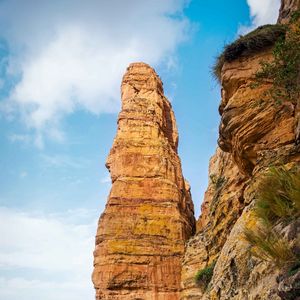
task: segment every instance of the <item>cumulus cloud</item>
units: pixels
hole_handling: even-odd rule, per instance
[[[261,25],[269,24],[273,24],[276,23],[280,6],[281,1],[279,0],[247,0],[247,4],[248,4],[250,10],[251,24],[250,26],[241,26],[239,30],[240,34],[244,34],[252,30]]]
[[[92,270],[92,253],[94,245],[94,238],[96,225],[97,213],[83,209],[54,214],[48,214],[21,212],[1,206],[0,211],[0,234],[1,238],[0,251],[0,299],[15,300],[21,295],[24,300],[54,299],[71,300],[93,299],[94,293],[90,278]]]
[[[4,80],[14,80],[15,84],[12,88],[7,102],[19,112],[22,119],[28,127],[38,131],[37,145],[42,145],[43,133],[53,131],[59,127],[59,122],[62,117],[75,111],[81,109],[97,114],[115,112],[119,109],[119,88],[122,75],[129,63],[135,61],[146,61],[154,66],[165,61],[166,67],[174,62],[172,56],[177,45],[185,39],[189,23],[182,13],[187,0],[153,0],[128,0],[124,1],[114,0],[107,1],[101,0],[91,0],[87,1],[73,0],[33,1],[5,0],[0,2],[0,35],[7,45],[8,60]],[[63,139],[56,130],[56,134],[52,138]]]

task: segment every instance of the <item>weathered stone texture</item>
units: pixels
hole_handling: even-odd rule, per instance
[[[112,187],[105,210],[100,219],[96,239],[96,247],[94,253],[94,265],[93,280],[96,291],[96,299],[125,299],[174,300],[179,299],[181,271],[181,262],[184,251],[184,244],[193,232],[195,225],[192,202],[189,187],[182,175],[181,164],[177,153],[178,135],[173,111],[171,105],[163,94],[163,87],[161,81],[153,69],[144,63],[135,63],[130,65],[123,78],[121,90],[122,94],[122,109],[119,115],[117,134],[106,163],[112,179]]]
[[[217,260],[220,252],[229,235],[231,230],[237,219],[241,214],[246,204],[243,195],[244,189],[247,182],[247,177],[242,174],[234,162],[230,153],[226,153],[219,148],[211,159],[209,166],[209,183],[202,206],[202,212],[197,224],[197,234],[188,241],[182,267],[182,286],[181,299],[187,300],[190,299],[201,299],[203,292],[195,283],[195,274],[199,271]]]
[[[300,9],[300,0],[281,0],[281,5],[279,13],[278,22],[279,23],[285,24],[288,23],[293,13],[299,9]]]
[[[299,293],[298,284],[299,272],[292,277],[280,278],[280,270],[275,268],[273,264],[255,258],[249,254],[249,245],[244,238],[243,232],[245,227],[255,226],[257,218],[253,214],[252,206],[255,194],[256,186],[262,173],[271,165],[285,165],[289,167],[300,164],[299,125],[299,98],[297,104],[287,101],[278,104],[266,93],[270,88],[273,82],[266,82],[254,88],[255,74],[260,68],[260,61],[272,61],[272,49],[267,48],[258,53],[241,57],[233,61],[225,63],[222,69],[221,83],[222,87],[222,98],[220,108],[221,122],[219,132],[219,148],[211,159],[209,172],[210,178],[209,185],[202,206],[202,214],[197,224],[197,234],[188,241],[182,268],[182,288],[181,299],[224,300],[234,299],[238,300],[293,299],[295,293]],[[212,279],[206,291],[196,286],[194,279],[196,272],[206,267],[212,262],[216,262]],[[299,0],[283,1],[279,21],[285,23],[284,18],[289,19],[292,12],[299,8]]]
[[[230,63],[225,63],[222,70],[222,101],[220,107],[221,118],[219,144],[224,151],[232,153],[234,161],[236,162],[241,172],[251,177],[254,168],[257,164],[257,161],[267,152],[276,151],[280,148],[285,149],[289,148],[295,142],[294,125],[295,106],[291,102],[277,103],[266,92],[270,89],[271,83],[266,83],[252,89],[252,84],[255,83],[255,74],[260,68],[260,61],[269,61],[272,59],[271,50],[267,50],[263,52],[253,56],[241,58]]]

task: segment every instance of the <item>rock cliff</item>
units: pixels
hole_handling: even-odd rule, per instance
[[[134,63],[129,66],[123,78],[121,89],[122,99],[122,109],[119,115],[117,133],[106,164],[112,178],[112,187],[104,213],[100,217],[96,239],[96,245],[94,253],[94,264],[93,281],[96,291],[96,299],[141,299],[174,300],[179,299],[181,271],[181,261],[184,251],[184,244],[194,231],[195,225],[193,206],[188,183],[183,179],[180,160],[177,153],[178,137],[176,123],[170,102],[164,97],[162,82],[152,68],[143,63]]]
[[[220,79],[222,88],[220,110],[221,120],[218,143],[219,147],[210,162],[209,175],[209,184],[202,206],[202,212],[197,224],[197,232],[187,243],[182,266],[182,286],[181,299],[262,299],[300,299],[299,283],[300,271],[296,272],[294,276],[285,279],[284,270],[275,266],[271,261],[266,261],[252,256],[250,250],[251,246],[245,238],[244,232],[246,227],[255,227],[258,222],[253,212],[253,208],[258,182],[269,167],[278,165],[290,168],[294,166],[299,167],[300,157],[300,150],[298,141],[299,131],[299,98],[292,101],[275,101],[270,92],[274,83],[270,80],[265,80],[257,85],[257,75],[262,67],[261,62],[273,62],[273,48],[270,44],[242,53],[245,46],[244,40],[240,40],[242,47],[236,47],[237,43],[227,49],[227,59],[222,56],[222,63],[220,73]],[[282,1],[278,22],[286,24],[291,20],[292,13],[300,9],[300,1]],[[214,266],[209,283],[205,288],[199,286],[195,280],[196,271],[208,269],[212,265]],[[293,226],[294,232],[288,239],[300,241],[300,225],[296,222]],[[233,60],[228,54],[232,55],[234,49],[239,52]],[[290,225],[283,230],[289,231]],[[300,84],[294,80],[293,85]],[[247,47],[253,40],[248,41]]]

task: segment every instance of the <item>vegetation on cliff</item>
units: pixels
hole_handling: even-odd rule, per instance
[[[256,202],[254,208],[254,214],[257,220],[257,225],[253,227],[245,228],[244,232],[244,236],[251,246],[251,254],[263,260],[272,261],[277,267],[290,267],[299,263],[300,259],[299,252],[299,241],[287,237],[285,231],[296,222],[300,215],[300,169],[288,170],[283,167],[272,167],[261,179],[257,189]]]
[[[223,52],[218,56],[212,69],[214,75],[216,79],[220,81],[221,77],[221,71],[223,66],[225,62],[230,62],[242,56],[248,56],[252,54],[256,53],[268,47],[272,47],[279,38],[284,38],[286,31],[286,26],[277,24],[275,25],[267,25],[261,26],[249,33],[244,36],[240,36],[237,40],[230,44],[225,46]]]
[[[259,219],[264,221],[265,224],[270,225],[275,224],[278,220],[282,221],[284,220],[289,221],[300,216],[300,172],[298,172],[291,170],[290,171],[283,167],[271,167],[266,175],[265,174],[257,190],[258,196],[258,200],[256,203],[255,212]]]
[[[300,67],[300,24],[299,19],[300,15],[300,11],[298,11],[293,14],[287,32],[286,37],[280,37],[274,46],[273,53],[274,60],[270,62],[261,62],[261,69],[255,74],[258,85],[268,80],[272,82],[272,87],[269,91],[271,97],[279,104],[285,100],[289,100],[295,103],[300,96],[300,79],[299,75]]]
[[[215,262],[213,262],[205,268],[198,271],[195,276],[195,280],[196,284],[204,290],[206,290],[210,282],[213,275],[214,268],[215,266]]]

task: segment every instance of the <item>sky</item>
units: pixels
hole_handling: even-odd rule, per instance
[[[117,115],[120,108],[120,83],[127,66],[133,61],[143,61],[153,66],[163,81],[166,95],[171,102],[176,116],[179,133],[179,149],[184,175],[190,183],[197,217],[208,179],[208,163],[215,150],[218,135],[220,87],[211,74],[211,67],[224,45],[260,25],[276,22],[280,0],[216,0],[212,1],[198,0],[109,0],[51,0],[0,0],[0,203],[0,300],[85,300],[95,298],[91,280],[94,240],[98,219],[105,206],[111,183],[105,164],[116,130]]]

